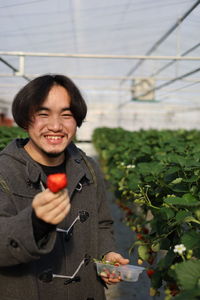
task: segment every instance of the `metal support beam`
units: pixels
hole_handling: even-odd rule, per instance
[[[172,32],[184,21],[200,3],[200,0],[197,0],[192,6],[191,8],[184,13],[184,15],[179,18],[170,28],[158,41],[154,44],[153,45],[146,53],[146,55],[149,55],[157,49],[160,45],[161,44],[165,41]],[[131,69],[127,74],[127,76],[129,76],[133,74],[141,65],[144,61],[144,60],[140,59],[142,60],[138,61],[136,65],[132,68]],[[124,80],[120,83],[122,84],[124,81]]]
[[[143,80],[144,76],[136,76],[132,77],[120,76],[105,76],[101,75],[97,76],[93,75],[70,75],[70,78],[75,79],[86,80],[90,79],[95,80],[107,80],[118,81],[123,79],[127,79],[131,81],[134,80]],[[174,79],[174,77],[164,77],[160,76],[158,77],[150,76],[146,76],[145,78],[152,78],[157,81],[168,81],[172,79]],[[200,82],[200,78],[199,78],[195,77],[197,78],[187,79],[183,79],[183,81],[198,82]],[[41,75],[42,74],[25,74],[31,79],[33,79]],[[0,77],[11,77],[14,76],[10,73],[0,73]]]
[[[182,75],[164,83],[158,86],[153,89],[150,89],[144,93],[143,93],[139,95],[136,96],[138,97],[143,97],[147,95],[153,91],[159,90],[160,89],[177,81],[194,74],[195,73],[200,72],[200,68],[198,68]]]
[[[19,70],[16,72],[15,73],[16,76],[24,76],[25,75],[24,71],[25,61],[25,57],[22,55],[20,55],[19,58]]]
[[[1,56],[0,58],[0,62],[2,62],[4,64],[14,72],[14,75],[20,76],[27,80],[27,81],[31,81],[30,80],[24,73],[24,58],[22,54],[19,58],[19,68],[20,66],[19,70],[17,69],[12,65],[4,59]]]
[[[169,60],[188,61],[196,61],[200,60],[200,56],[192,57],[186,56],[188,57],[178,56],[159,56],[139,55],[114,55],[106,54],[102,55],[94,54],[72,54],[62,53],[34,52],[28,52],[8,51],[0,51],[0,55],[15,56],[20,56],[18,57],[24,56],[24,57],[28,56],[37,57],[57,57],[64,58],[62,57],[69,58],[77,58],[98,59],[113,59],[136,60],[140,59],[145,60]]]

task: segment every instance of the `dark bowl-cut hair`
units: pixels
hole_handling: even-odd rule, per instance
[[[79,90],[72,80],[65,76],[57,74],[55,75],[48,74],[36,78],[31,81],[20,90],[16,95],[13,101],[12,106],[12,111],[13,117],[17,125],[22,128],[26,130],[29,126],[33,120],[33,115],[37,110],[43,103],[47,97],[51,89],[54,85],[58,85],[64,87],[68,93],[70,97],[71,101],[70,105],[70,109],[76,121],[78,127],[80,127],[87,113],[87,107],[85,101],[82,96]]]

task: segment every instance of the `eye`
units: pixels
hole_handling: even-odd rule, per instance
[[[36,115],[37,117],[42,118],[47,118],[48,117],[48,113],[46,112],[38,112]]]
[[[73,117],[74,116],[70,113],[65,113],[61,115],[64,119],[69,119]]]
[[[49,115],[46,113],[39,113],[38,116],[47,117]]]

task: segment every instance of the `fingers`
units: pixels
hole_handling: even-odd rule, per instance
[[[114,252],[108,252],[104,257],[104,258],[106,261],[114,263],[114,265],[118,266],[121,265],[125,265],[129,263],[129,259],[124,258],[121,254]],[[106,272],[105,277],[104,275],[100,277],[104,280],[105,283],[110,285],[111,284],[115,284],[123,280],[121,278],[120,276],[117,276],[117,274],[112,272]]]
[[[53,208],[51,208],[52,206],[49,206],[49,208],[47,211],[45,206],[45,210],[43,210],[44,214],[43,213],[43,218],[45,218],[45,222],[53,224],[55,224],[55,225],[61,222],[66,216],[69,212],[71,207],[70,203],[66,203],[66,201],[61,201],[63,202],[58,203],[58,205],[55,205],[55,203],[53,203]]]
[[[120,256],[116,262],[117,262],[122,265],[125,265],[129,263],[129,259],[127,259],[123,257],[120,255]]]
[[[120,265],[124,265],[129,263],[129,259],[124,258],[121,254],[114,252],[110,252],[105,255],[105,260],[108,261],[116,263],[119,263]]]
[[[109,285],[119,283],[121,281],[121,277],[114,278],[110,277],[107,277],[101,276],[102,279],[105,283]]]
[[[70,200],[68,194],[66,190],[65,191],[63,190],[57,193],[53,193],[48,189],[47,189],[41,193],[37,194],[35,198],[33,199],[32,206],[35,212],[36,216],[46,222],[51,224],[55,224],[55,225],[61,222],[69,212],[71,207],[70,202]]]

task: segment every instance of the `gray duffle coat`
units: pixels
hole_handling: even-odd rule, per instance
[[[88,157],[72,143],[66,149],[67,158],[66,167],[68,179],[68,189],[71,201],[71,209],[69,214],[62,223],[57,226],[61,229],[67,229],[81,211],[87,211],[89,215],[88,219],[83,222],[78,221],[74,224],[71,236],[67,240],[64,233],[54,230],[47,235],[37,244],[34,239],[32,221],[32,209],[31,204],[34,196],[41,191],[41,181],[46,182],[45,175],[40,166],[30,158],[22,146],[28,141],[21,139],[16,139],[7,146],[0,154],[0,300],[101,300],[105,299],[103,282],[97,275],[93,258],[100,258],[109,251],[116,251],[112,229],[113,223],[108,210],[104,182],[100,171],[95,161]],[[65,275],[72,276],[80,263],[86,257],[92,258],[82,265],[78,273],[79,280],[75,282],[68,282],[63,278],[47,276],[46,281],[44,274]]]

